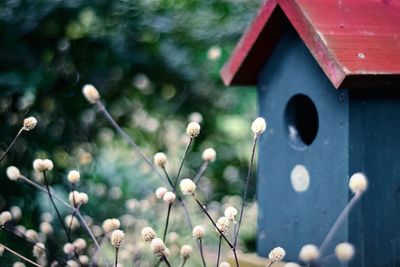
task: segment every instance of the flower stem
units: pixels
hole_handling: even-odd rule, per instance
[[[143,153],[139,147],[127,133],[120,127],[107,110],[101,101],[97,100],[96,103],[98,109],[111,124],[114,128],[122,137],[127,143],[133,147],[133,148],[139,155],[161,179],[165,181],[165,179],[157,169],[156,167],[148,157]]]
[[[40,265],[23,256],[15,251],[9,248],[3,244],[0,244],[0,246],[3,246],[5,250],[9,251],[10,252],[23,260],[35,266],[40,267],[44,267]]]
[[[203,265],[203,267],[206,267],[206,263],[204,257],[202,242],[202,240],[200,237],[199,241],[199,245],[200,253]]]
[[[207,168],[209,163],[209,161],[204,161],[200,169],[193,180],[196,185],[200,180]]]
[[[236,233],[235,231],[234,236],[234,243],[233,245],[236,249],[237,241],[238,237],[242,220],[244,209],[246,202],[250,177],[253,166],[254,159],[255,155],[255,151],[257,142],[259,136],[257,135],[255,135],[253,142],[252,150],[251,154],[251,158],[245,182],[245,186],[242,197],[242,204],[239,217]]]
[[[162,260],[165,262],[168,267],[172,267],[171,266],[169,262],[165,256],[163,255],[161,255]]]
[[[163,238],[164,243],[166,239],[166,236],[168,228],[170,215],[172,206],[172,203],[170,203],[168,207],[168,209],[166,221],[164,231]]]
[[[118,265],[118,255],[119,249],[120,248],[116,247],[115,258],[115,267],[119,266]]]
[[[186,265],[187,259],[188,258],[184,258],[181,265],[180,266],[180,267],[184,267],[185,263]]]
[[[3,154],[0,158],[0,163],[4,158],[6,154],[7,154],[18,138],[21,134],[23,132],[24,128],[23,127],[18,131],[17,135],[16,135],[11,143],[7,148]]]
[[[174,183],[173,188],[173,192],[175,193],[178,181],[179,181],[180,176],[183,166],[185,160],[188,154],[189,150],[190,147],[193,142],[193,140],[195,139],[191,138],[190,139],[189,143],[188,143],[186,148],[182,159],[178,170],[177,176]]]
[[[349,202],[347,204],[335,222],[325,238],[322,243],[319,250],[321,257],[327,246],[336,233],[341,224],[342,224],[354,206],[357,201],[361,198],[362,194],[361,192],[356,192]]]
[[[173,189],[173,185],[169,175],[164,166],[162,168],[165,175],[168,181],[168,183],[171,187],[171,189]]]
[[[218,267],[220,259],[221,247],[222,240],[222,236],[220,235],[219,241],[218,250],[217,260],[216,267]]]
[[[72,240],[70,235],[63,221],[63,219],[55,203],[52,195],[50,191],[49,182],[48,184],[47,176],[45,171],[43,171],[43,175],[46,187],[48,194],[48,195],[53,206],[55,210],[60,223],[62,226],[62,227],[66,234],[68,241],[68,242],[72,243]]]

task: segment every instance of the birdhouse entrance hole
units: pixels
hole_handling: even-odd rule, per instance
[[[317,110],[312,100],[307,96],[303,94],[297,94],[291,98],[288,102],[286,106],[284,115],[285,129],[291,144],[295,146],[295,148],[304,148],[312,144],[316,137],[318,131],[319,123]]]

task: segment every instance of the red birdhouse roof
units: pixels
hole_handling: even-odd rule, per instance
[[[222,69],[221,74],[223,80],[226,85],[256,85],[258,75],[285,30],[284,23],[288,20],[332,83],[337,88],[347,87],[345,88],[381,85],[400,85],[400,1],[394,0],[266,0],[261,7],[256,17],[242,37],[235,49],[232,56]]]

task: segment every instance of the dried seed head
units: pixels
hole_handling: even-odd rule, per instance
[[[121,224],[119,220],[115,218],[109,218],[111,219],[107,219],[103,222],[102,227],[104,232],[107,233],[117,229],[119,229],[119,228]]]
[[[306,262],[310,262],[315,260],[319,258],[319,251],[318,247],[312,244],[307,244],[302,247],[299,253],[299,257],[302,261]]]
[[[94,86],[90,84],[85,84],[87,85],[84,85],[82,90],[85,97],[90,103],[94,103],[100,99],[100,95],[98,91]]]
[[[0,226],[2,226],[6,223],[12,220],[12,215],[11,213],[7,211],[4,211],[0,213]]]
[[[164,153],[160,152],[159,152],[154,155],[154,164],[158,167],[165,167],[165,166],[167,162],[167,157]]]
[[[169,257],[170,256],[170,252],[169,248],[166,247],[164,251],[162,253],[165,257]]]
[[[33,248],[33,256],[37,258],[39,258],[43,255],[45,254],[45,245],[43,243],[39,242],[38,243],[37,242]]]
[[[231,221],[235,221],[235,218],[237,214],[237,209],[233,207],[229,207],[225,209],[224,213],[225,217],[226,217]]]
[[[9,179],[13,181],[19,180],[18,179],[20,176],[21,175],[19,169],[17,167],[13,166],[9,166],[6,170],[6,174]]]
[[[79,267],[80,266],[76,261],[72,260],[68,260],[66,263],[68,267]]]
[[[82,252],[87,246],[87,244],[85,240],[81,238],[76,239],[73,243],[73,245],[78,253]]]
[[[293,262],[288,262],[290,263],[286,263],[283,267],[300,267],[302,266],[298,264]]]
[[[75,184],[79,182],[80,180],[80,175],[79,171],[75,170],[70,170],[72,171],[69,171],[67,178],[70,183]]]
[[[263,133],[265,131],[266,127],[266,122],[264,118],[260,117],[259,117],[255,119],[252,124],[251,127],[252,130],[255,135],[259,135]]]
[[[163,241],[159,238],[154,238],[151,242],[151,250],[152,250],[154,254],[159,254],[163,252],[166,248],[166,247]]]
[[[349,187],[353,193],[362,193],[367,190],[368,185],[368,181],[366,177],[363,173],[362,173],[359,172],[352,175],[349,181]]]
[[[282,261],[286,254],[284,249],[280,247],[277,247],[272,250],[271,251],[268,256],[272,263],[273,262],[277,262]]]
[[[167,191],[168,190],[164,187],[159,187],[155,192],[155,194],[158,199],[162,199]]]
[[[352,244],[345,242],[338,244],[335,249],[335,253],[337,257],[340,261],[348,261],[352,259],[355,253],[355,250]]]
[[[189,258],[191,253],[192,253],[192,247],[189,245],[184,245],[181,247],[180,254],[184,259],[188,259]]]
[[[208,148],[204,150],[202,154],[202,159],[205,161],[212,162],[216,160],[216,151],[212,148]]]
[[[14,267],[26,267],[26,265],[22,262],[21,262],[18,261],[14,263],[13,266]]]
[[[192,138],[194,138],[198,136],[200,132],[201,127],[200,126],[197,122],[190,122],[187,127],[186,129],[186,133]]]
[[[35,117],[31,116],[32,117],[25,118],[23,122],[23,130],[28,131],[33,130],[37,124],[37,121]]]
[[[50,223],[45,221],[41,223],[39,229],[40,227],[40,231],[44,233],[44,234],[48,236],[52,234],[53,234],[54,230],[51,224]]]
[[[188,179],[182,179],[180,183],[180,188],[183,194],[186,195],[190,195],[194,193],[196,189],[196,185],[192,180],[187,178]]]
[[[88,202],[89,198],[87,194],[85,193],[81,193],[77,191],[72,191],[74,192],[70,192],[69,196],[69,200],[72,205],[76,205],[86,204]]]
[[[193,228],[192,233],[193,237],[197,238],[195,239],[200,239],[204,237],[205,233],[205,231],[203,227],[199,225],[197,225]]]
[[[141,231],[142,239],[143,237],[144,241],[149,242],[153,240],[156,236],[156,232],[150,227],[144,227]]]
[[[119,230],[114,230],[111,237],[111,241],[112,245],[118,248],[124,243],[125,239],[125,235],[123,231]]]
[[[166,192],[163,197],[163,199],[166,203],[171,204],[175,201],[176,197],[176,195],[172,192]]]
[[[227,262],[221,262],[219,265],[219,267],[231,267],[231,265]]]

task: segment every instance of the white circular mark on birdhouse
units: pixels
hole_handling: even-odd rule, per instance
[[[298,164],[293,169],[290,175],[291,182],[293,189],[297,192],[303,192],[307,190],[309,186],[310,182],[310,177],[309,173],[307,169],[304,165]]]
[[[360,59],[364,59],[365,58],[365,54],[361,52],[360,53],[359,51],[358,56]]]

